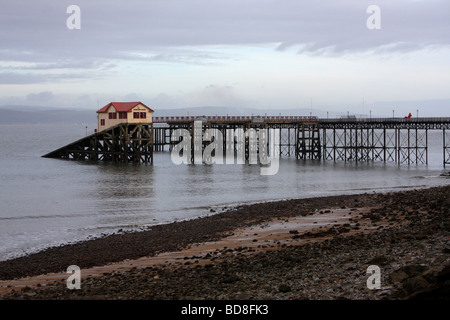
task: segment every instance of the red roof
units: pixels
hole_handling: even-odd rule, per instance
[[[128,112],[137,105],[140,104],[147,108],[150,112],[154,112],[154,110],[153,110],[144,104],[140,102],[111,102],[102,108],[97,111],[97,113],[105,113],[111,105],[115,108],[117,112]]]

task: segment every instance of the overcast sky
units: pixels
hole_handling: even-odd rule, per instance
[[[336,111],[345,108],[355,113],[366,112],[379,101],[411,101],[412,106],[418,100],[450,99],[450,0],[321,0],[310,1],[292,0],[166,0],[156,1],[130,0],[124,1],[102,0],[91,1],[71,0],[16,1],[0,0],[0,105],[28,105],[96,109],[111,101],[141,101],[156,109],[204,106],[252,107],[269,109],[308,108]],[[80,29],[69,29],[66,23],[72,14],[66,12],[70,4],[80,7]],[[379,23],[382,29],[368,29],[367,24],[373,13],[366,12],[369,5],[377,5],[380,9]],[[442,107],[442,115],[449,115],[449,107]]]

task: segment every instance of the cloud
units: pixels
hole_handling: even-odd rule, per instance
[[[1,73],[0,74],[0,85],[13,84],[29,84],[38,82],[42,82],[44,80],[39,77],[35,75],[29,74],[23,74],[11,72],[3,72]]]
[[[3,1],[0,15],[0,85],[11,85],[16,95],[22,90],[22,101],[29,93],[53,92],[53,98],[47,102],[53,105],[97,105],[124,98],[128,92],[138,92],[136,97],[163,107],[184,107],[192,105],[252,105],[250,99],[259,100],[260,105],[271,99],[280,104],[295,104],[305,96],[322,95],[332,100],[365,95],[384,96],[390,92],[389,100],[394,98],[392,86],[385,83],[400,83],[395,89],[395,98],[408,94],[419,94],[415,88],[423,88],[421,98],[444,97],[447,93],[440,83],[445,83],[444,66],[448,65],[448,55],[428,55],[420,62],[421,54],[431,48],[446,53],[450,43],[450,20],[447,15],[450,10],[450,0],[415,1],[411,0],[324,0],[320,1],[304,0],[148,0],[110,1],[24,0],[20,1]],[[366,26],[367,6],[377,4],[381,10],[381,30],[369,30]],[[66,25],[68,5],[77,4],[81,10],[81,30],[69,30]],[[396,61],[402,60],[404,53],[419,53],[414,63],[405,63],[388,70],[384,61],[391,57]],[[430,79],[441,79],[435,83],[425,82],[419,77],[407,77],[415,66],[423,68]],[[271,85],[270,99],[254,88],[266,78]],[[232,88],[225,85],[237,81],[243,85]],[[6,97],[3,91],[3,100],[18,101],[16,97]],[[339,59],[348,54],[351,59]],[[440,63],[436,69],[431,63]]]
[[[62,61],[52,62],[33,62],[11,65],[3,67],[4,70],[56,70],[67,69],[82,70],[99,69],[106,70],[111,69],[115,67],[115,65],[104,61],[75,61],[71,60],[67,61],[63,60]]]
[[[151,97],[144,97],[140,96],[141,99],[148,101],[149,105],[157,106],[162,109],[169,108],[185,108],[203,106],[213,106],[217,107],[226,106],[255,107],[256,101],[251,101],[241,96],[234,87],[211,84],[198,90],[194,90],[171,95],[167,94],[161,94]]]
[[[196,92],[193,92],[183,98],[188,106],[234,106],[242,104],[243,102],[236,94],[232,86],[221,86],[210,84],[201,90]]]
[[[392,51],[416,50],[425,46],[449,46],[450,23],[446,13],[450,12],[450,3],[446,0],[415,1],[407,0],[390,1],[386,0],[376,1],[381,9],[381,30],[368,30],[366,26],[368,1],[354,0],[330,1],[268,0],[248,0],[244,2],[235,0],[145,1],[132,0],[125,2],[100,0],[95,2],[82,0],[76,1],[81,10],[81,30],[68,30],[65,23],[69,16],[65,11],[71,2],[43,0],[25,2],[9,2],[0,14],[0,37],[6,46],[0,53],[0,59],[13,59],[12,52],[16,59],[28,61],[34,59],[44,62],[53,62],[54,58],[90,59],[95,64],[98,59],[139,59],[133,52],[153,52],[152,59],[185,62],[182,51],[165,51],[170,48],[191,46],[242,45],[280,43],[279,49],[299,46],[302,53],[319,54],[326,52],[334,54],[372,50],[383,47]],[[202,58],[209,60],[211,56],[198,56],[197,62]]]
[[[36,84],[57,83],[66,80],[91,79],[93,77],[89,74],[75,73],[35,73],[29,72],[25,73],[12,71],[10,72],[0,72],[0,85],[17,85]],[[99,77],[102,75],[98,75]]]
[[[196,47],[184,47],[180,48],[174,47],[169,47],[163,48],[159,47],[157,48],[153,48],[148,51],[125,51],[120,55],[120,59],[126,60],[146,62],[178,63],[192,65],[219,65],[231,58],[228,55],[212,50],[201,49]]]
[[[52,92],[44,91],[46,92],[42,92],[35,94],[35,93],[27,95],[26,100],[32,103],[39,103],[37,104],[43,103],[47,103],[53,99],[53,94]]]

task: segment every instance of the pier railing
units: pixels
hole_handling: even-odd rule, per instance
[[[330,118],[320,118],[316,116],[253,116],[228,116],[230,115],[222,116],[217,115],[215,116],[175,116],[153,117],[153,123],[175,123],[192,122],[197,120],[211,122],[272,122],[282,122],[286,123],[291,122],[309,122],[332,123],[450,123],[450,117],[421,117],[409,118],[395,117],[373,118],[360,118],[352,117]]]
[[[340,118],[320,118],[318,122],[325,123],[338,123],[336,122],[345,123],[351,122],[360,123],[362,122],[367,123],[450,123],[450,117],[434,117],[404,118],[398,117],[376,118],[361,118],[344,117]]]
[[[176,116],[156,117],[152,117],[153,123],[171,123],[192,122],[197,120],[211,122],[243,122],[241,123],[250,122],[316,122],[320,119],[315,116],[230,116]]]

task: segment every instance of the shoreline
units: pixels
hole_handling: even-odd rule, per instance
[[[161,280],[161,273],[167,281],[178,272],[191,273],[199,267],[206,275],[223,264],[237,264],[241,270],[246,262],[238,259],[259,261],[269,251],[272,256],[292,256],[286,261],[295,260],[296,251],[312,247],[323,248],[333,242],[333,254],[347,255],[355,250],[353,241],[360,240],[380,242],[380,233],[386,238],[404,235],[400,244],[408,245],[408,241],[418,241],[424,247],[431,238],[440,243],[441,249],[435,242],[433,250],[442,250],[443,254],[428,252],[439,256],[441,270],[434,266],[427,275],[442,272],[449,259],[450,244],[443,240],[448,239],[448,214],[450,186],[437,187],[395,192],[333,196],[289,200],[240,206],[234,209],[195,219],[155,226],[147,231],[118,234],[74,244],[61,246],[28,256],[0,262],[0,279],[7,280],[22,277],[64,271],[70,265],[77,265],[83,270],[97,266],[104,266],[126,260],[142,259],[142,257],[165,257],[159,264],[151,265],[144,263],[141,271],[137,272],[136,265],[117,274],[117,270],[102,271],[100,275],[86,279],[87,283],[103,282],[127,276],[127,283],[136,273],[145,274],[149,272]],[[305,230],[300,228],[305,219],[330,219],[340,211],[343,217],[351,220],[336,227],[330,222]],[[48,298],[46,287],[34,288],[29,287],[12,293],[7,299],[36,298]],[[152,299],[168,299],[160,287],[153,296],[145,296],[145,290],[131,295],[111,294],[105,288],[101,295],[108,299],[131,299],[143,296]],[[178,265],[176,259],[167,264],[169,254],[191,252],[197,246],[216,243],[213,252],[191,254],[195,259],[179,258]],[[253,233],[246,231],[250,236],[247,241],[232,249],[231,245],[217,244],[245,230],[253,229]],[[263,234],[263,229],[273,231],[277,223],[285,224],[283,236],[274,236],[265,247],[259,236]],[[95,297],[99,295],[75,293],[63,288],[65,283],[59,283],[57,299]],[[379,298],[398,289],[395,285],[383,288],[384,295],[369,292],[358,284],[357,289],[364,293],[363,297]],[[268,298],[260,292],[253,296],[239,291],[227,293],[236,298]],[[413,227],[426,234],[418,238],[408,239],[408,230]],[[440,221],[435,233],[425,232],[430,223],[436,219]],[[310,251],[307,255],[313,260],[327,259]],[[385,244],[372,252],[377,256],[387,248]],[[266,266],[268,270],[277,267],[279,261],[273,261]],[[285,285],[290,288],[281,297],[287,298],[295,284]],[[338,242],[349,238],[350,243],[343,246]],[[192,293],[185,296],[177,294],[178,299],[188,298]],[[173,286],[177,276],[164,288]],[[415,243],[411,243],[409,249],[414,250]],[[324,298],[320,295],[305,298]],[[386,259],[390,259],[387,254],[380,254]],[[239,282],[240,275],[232,283]],[[218,297],[225,300],[231,296]],[[304,220],[295,224],[296,219]],[[431,277],[426,283],[432,284]],[[360,295],[353,297],[359,299]],[[409,250],[407,246],[403,250]]]
[[[89,235],[84,238],[76,239],[51,245],[43,246],[41,248],[25,251],[21,254],[11,255],[3,260],[0,260],[0,263],[23,258],[58,248],[71,246],[90,241],[98,240],[110,236],[127,234],[132,233],[144,232],[156,227],[164,226],[176,222],[182,222],[209,217],[209,216],[231,211],[244,207],[255,205],[277,203],[285,201],[297,201],[307,199],[322,198],[346,196],[353,196],[372,194],[386,194],[394,192],[398,192],[412,190],[419,190],[446,186],[446,184],[433,186],[425,185],[399,186],[389,187],[388,188],[382,187],[375,189],[371,188],[351,190],[338,190],[345,192],[337,194],[331,191],[332,195],[319,195],[310,197],[292,198],[277,198],[265,200],[253,200],[245,202],[237,202],[203,206],[201,208],[209,212],[202,214],[197,217],[182,219],[177,219],[171,222],[163,222],[155,224],[150,223],[132,228],[117,228],[118,230],[107,233],[103,233],[98,235]],[[0,269],[0,280],[2,279]],[[359,194],[354,192],[359,190]]]
[[[199,258],[203,256],[219,255],[217,257],[222,260],[231,252],[235,250],[245,254],[270,251],[288,245],[299,245],[329,238],[328,234],[311,240],[298,235],[308,232],[315,232],[319,229],[330,227],[334,228],[346,225],[353,219],[362,217],[360,212],[353,212],[349,209],[332,209],[329,214],[317,213],[312,215],[288,218],[277,218],[259,224],[233,230],[231,234],[219,240],[192,244],[183,250],[159,253],[153,256],[149,256],[131,260],[127,259],[119,262],[108,263],[102,266],[96,266],[82,270],[82,280],[94,277],[100,277],[105,274],[118,272],[123,273],[131,270],[142,269],[152,266],[165,265],[173,267],[204,265],[213,262]],[[66,281],[68,273],[60,272],[41,275],[24,277],[20,279],[0,281],[0,295],[8,293],[12,290],[20,290],[26,287],[51,286],[54,282]]]
[[[94,238],[57,245],[0,262],[0,280],[12,279],[18,277],[36,275],[38,271],[30,268],[11,270],[12,265],[25,265],[30,262],[35,263],[40,259],[49,261],[46,272],[57,272],[64,269],[55,269],[52,262],[60,254],[64,256],[71,251],[99,250],[106,249],[110,246],[116,246],[126,250],[125,254],[104,256],[99,259],[85,257],[83,266],[87,267],[129,259],[138,258],[142,256],[173,250],[172,248],[160,248],[162,242],[150,243],[149,241],[162,237],[177,249],[182,249],[192,243],[198,242],[213,241],[220,239],[228,232],[233,232],[234,229],[257,224],[273,218],[303,215],[310,215],[319,210],[327,210],[331,206],[340,207],[353,204],[355,200],[364,196],[369,205],[373,204],[377,195],[388,194],[392,192],[370,194],[366,192],[358,194],[344,194],[329,196],[320,196],[308,198],[285,199],[246,203],[233,206],[224,206],[223,210],[207,215],[191,219],[181,220],[149,226],[142,230],[117,232]],[[143,248],[142,243],[149,242],[147,248]],[[125,247],[133,244],[138,246],[132,248]],[[181,234],[182,230],[190,234]],[[162,247],[168,246],[166,241]],[[179,241],[175,246],[173,241]],[[150,244],[156,245],[150,249]],[[74,258],[68,262],[74,262]],[[104,261],[99,264],[100,259]]]

